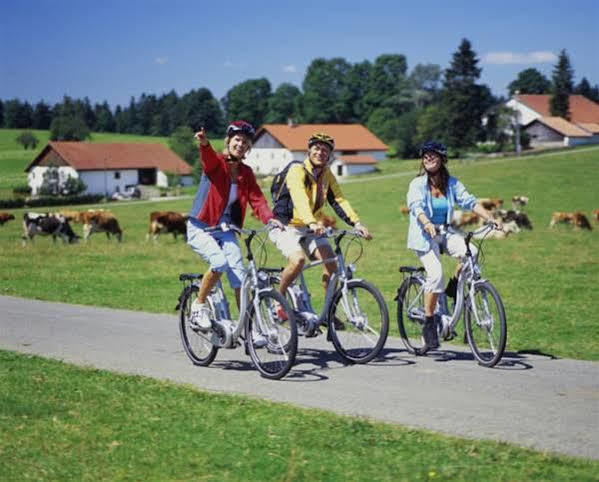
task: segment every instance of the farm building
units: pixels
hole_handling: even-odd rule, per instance
[[[192,184],[192,167],[164,145],[153,143],[99,143],[77,142],[50,142],[28,166],[25,170],[28,174],[28,182],[34,196],[38,193],[43,181],[44,172],[51,166],[57,166],[61,184],[70,176],[81,179],[87,187],[86,193],[111,195],[125,192],[132,186],[153,186],[168,187],[167,173],[180,175],[183,185]]]
[[[322,132],[326,133],[334,138],[336,147],[331,165],[332,172],[338,177],[358,174],[373,171],[379,161],[384,160],[388,147],[377,137],[365,127],[359,124],[265,124],[257,132],[253,146],[245,161],[258,174],[272,174],[277,172],[293,160],[303,161],[308,153],[307,142],[311,135],[317,132]]]
[[[569,110],[570,120],[558,117],[552,117],[550,111],[550,95],[516,95],[505,104],[519,113],[519,121],[523,131],[530,135],[532,146],[570,146],[599,143],[599,104],[592,101],[581,95],[569,95]]]

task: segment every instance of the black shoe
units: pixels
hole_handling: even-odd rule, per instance
[[[439,344],[437,328],[435,317],[431,316],[432,317],[427,317],[424,325],[422,329],[422,334],[424,341],[424,345],[420,351],[422,355],[430,350],[433,350],[439,348]]]

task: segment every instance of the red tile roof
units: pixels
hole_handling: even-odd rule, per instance
[[[599,123],[599,104],[592,101],[581,95],[569,95],[569,102],[570,121],[580,123]],[[551,95],[537,95],[527,94],[525,95],[516,95],[515,98],[539,114],[543,117],[547,117],[551,116],[550,111],[550,103]]]
[[[561,134],[565,136],[572,137],[590,137],[592,134],[576,125],[571,123],[564,119],[560,117],[541,117],[535,121],[537,121],[542,123]]]
[[[311,135],[317,132],[323,132],[333,137],[335,140],[336,151],[360,150],[379,151],[386,151],[389,147],[364,126],[360,124],[298,124],[294,125],[282,124],[264,124],[257,132],[256,139],[267,132],[271,135],[282,145],[289,150],[298,151],[307,150],[307,142]]]
[[[340,159],[342,164],[350,165],[364,165],[377,164],[377,160],[372,157],[373,156],[367,155],[341,155],[336,158]]]
[[[132,169],[149,168],[157,168],[164,172],[170,172],[182,175],[188,175],[192,173],[192,167],[164,145],[155,143],[100,143],[78,142],[50,142],[42,151],[29,165],[26,169],[27,172],[33,167],[47,154],[48,150],[53,150],[68,164],[76,170]]]
[[[577,125],[590,132],[593,134],[599,134],[599,123],[586,123],[579,122]]]

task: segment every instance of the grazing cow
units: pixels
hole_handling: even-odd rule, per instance
[[[493,198],[480,198],[476,201],[480,204],[486,209],[489,211],[493,211],[502,207],[503,203],[503,199]]]
[[[515,210],[521,209],[528,204],[530,198],[525,196],[519,195],[512,197],[512,208]]]
[[[509,210],[505,210],[499,209],[496,214],[504,223],[506,222],[515,221],[519,228],[533,230],[532,224],[526,213],[519,211]]]
[[[452,218],[451,225],[457,228],[473,224],[478,224],[481,220],[475,213],[470,212],[466,212],[459,210],[455,210],[452,214]]]
[[[409,208],[406,206],[401,204],[400,209],[401,214],[406,215],[410,214],[409,213]]]
[[[73,243],[78,242],[79,238],[73,231],[67,219],[59,214],[51,213],[42,214],[31,212],[25,212],[23,219],[24,234],[23,237],[23,246],[28,240],[32,241],[35,235],[39,235],[46,236],[51,235],[55,243],[57,236],[60,236],[64,242]]]
[[[563,223],[564,224],[570,224],[577,228],[584,229],[592,230],[591,224],[586,216],[580,211],[577,211],[572,213],[568,212],[553,212],[549,227],[552,228],[557,224]]]
[[[162,233],[172,233],[175,240],[177,239],[177,235],[179,234],[183,235],[184,240],[186,240],[186,223],[188,216],[177,212],[167,211],[156,211],[150,213],[150,219],[148,231],[146,236],[146,240],[150,240],[150,236],[155,242],[158,238],[158,235]]]
[[[595,219],[595,222],[599,223],[599,209],[595,209],[592,214],[594,219]]]
[[[90,210],[79,213],[79,222],[83,223],[84,240],[88,240],[91,235],[95,232],[105,232],[108,239],[110,239],[111,234],[115,235],[118,241],[122,241],[122,231],[117,220],[110,211],[100,210]]]
[[[62,210],[57,213],[57,214],[62,216],[66,218],[69,222],[79,222],[80,211],[70,210]]]
[[[11,220],[14,220],[15,218],[13,214],[6,212],[0,212],[0,225],[2,225]]]

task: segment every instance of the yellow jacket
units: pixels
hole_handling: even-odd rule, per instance
[[[286,182],[293,205],[293,214],[288,224],[297,227],[302,227],[319,221],[323,216],[322,211],[326,200],[331,206],[339,217],[352,226],[359,221],[359,218],[343,195],[336,179],[329,168],[325,167],[318,180],[314,176],[314,167],[307,157],[302,164],[295,164],[290,167],[286,178]],[[319,187],[321,191],[319,195]]]

